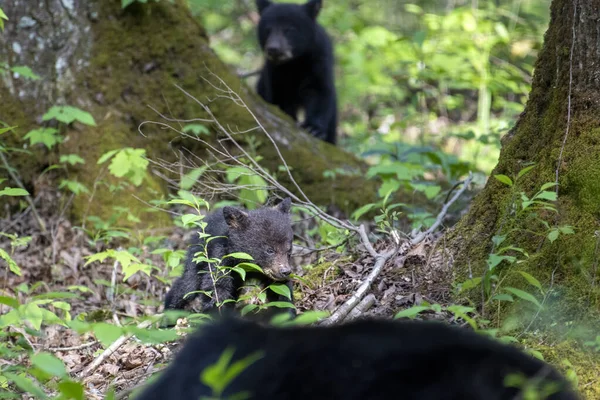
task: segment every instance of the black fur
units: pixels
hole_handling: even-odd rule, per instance
[[[272,3],[268,0],[256,0],[260,16],[258,31],[259,43],[265,55],[265,62],[257,86],[257,91],[264,100],[276,105],[296,121],[299,109],[304,109],[305,119],[301,126],[315,136],[332,144],[336,144],[337,114],[337,102],[334,81],[334,59],[331,41],[324,29],[315,21],[322,4],[321,0],[311,0],[304,5],[281,3]]]
[[[215,236],[224,236],[224,238],[212,239],[208,245],[208,254],[210,258],[215,257],[221,258],[225,255],[236,252],[243,252],[252,256],[254,260],[264,271],[266,275],[248,273],[245,279],[256,278],[266,286],[276,281],[285,282],[292,293],[292,283],[289,279],[289,275],[292,271],[290,263],[293,235],[290,216],[290,199],[286,198],[274,208],[266,207],[246,212],[233,207],[225,207],[205,217],[206,226],[205,233]],[[166,294],[165,309],[182,309],[199,294],[193,294],[183,298],[187,293],[200,290],[212,293],[212,298],[200,293],[203,312],[209,312],[214,308],[217,297],[220,303],[227,299],[237,300],[239,288],[245,283],[236,272],[222,276],[216,282],[216,297],[214,293],[213,280],[209,272],[209,265],[205,262],[195,263],[193,259],[195,254],[204,249],[205,241],[196,237],[188,251],[183,275],[174,282],[171,290]],[[290,301],[286,298],[267,291],[269,301]],[[228,257],[222,261],[222,265],[231,267],[242,261]],[[226,303],[230,306],[234,303]]]
[[[240,320],[228,320],[202,326],[200,330],[189,338],[162,376],[140,396],[140,400],[193,400],[212,395],[211,390],[200,382],[201,370],[216,362],[228,346],[236,351],[229,365],[260,351],[263,356],[247,368],[228,385],[220,398],[226,398],[240,392],[248,392],[253,399],[304,400],[362,399],[443,400],[519,400],[520,389],[505,386],[504,379],[509,374],[521,373],[528,378],[536,378],[555,383],[561,392],[548,396],[547,400],[576,400],[577,396],[569,389],[569,385],[551,366],[512,347],[470,331],[435,322],[364,320],[333,327],[304,327],[284,328],[266,327]]]

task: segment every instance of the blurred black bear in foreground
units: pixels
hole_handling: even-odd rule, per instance
[[[243,393],[249,395],[241,398],[291,400],[378,399],[429,400],[513,400],[518,399],[577,400],[577,396],[569,387],[568,383],[549,365],[518,350],[471,331],[452,327],[437,322],[365,320],[329,327],[296,327],[286,328],[266,327],[246,321],[230,319],[201,326],[185,343],[171,364],[158,379],[141,394],[140,400],[162,399],[195,400],[202,398],[232,398]],[[234,369],[242,364],[250,364],[232,379],[221,394],[215,393],[200,380],[204,369],[217,363],[227,348],[233,355],[215,379],[222,382],[228,368]],[[534,389],[538,397],[523,397],[523,391]]]
[[[322,26],[317,23],[316,19],[322,5],[321,0],[311,0],[305,4],[272,3],[268,0],[255,0],[260,14],[260,20],[258,26],[258,36],[260,45],[265,57],[265,63],[261,71],[256,90],[264,100],[276,105],[296,121],[299,109],[304,109],[305,117],[302,127],[317,137],[332,144],[336,144],[337,112],[337,105],[333,66],[334,60],[331,41]]]
[[[274,282],[285,282],[292,293],[292,284],[289,278],[292,271],[290,263],[293,235],[290,214],[291,200],[287,198],[274,207],[265,207],[247,212],[233,207],[225,207],[207,216],[204,220],[207,224],[204,232],[212,236],[223,236],[209,241],[207,248],[208,258],[221,258],[228,254],[240,252],[246,253],[253,257],[255,263],[262,268],[264,275],[250,272],[246,273],[246,280],[257,279],[266,286]],[[182,309],[192,300],[200,294],[202,302],[202,312],[208,312],[215,307],[217,299],[219,304],[228,299],[236,300],[243,283],[241,276],[235,272],[225,274],[217,273],[218,278],[215,283],[207,262],[194,262],[195,254],[204,250],[205,240],[196,236],[188,252],[183,275],[174,282],[172,288],[166,295],[165,309]],[[222,259],[221,266],[232,267],[242,261],[230,257]],[[282,296],[267,291],[269,301],[291,301]],[[212,293],[210,297],[202,293],[193,293],[185,297],[188,292],[203,291]],[[234,303],[226,303],[228,307]]]

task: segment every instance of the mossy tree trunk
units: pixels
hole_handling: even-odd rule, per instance
[[[489,254],[498,251],[501,246],[510,245],[524,249],[529,253],[528,259],[517,252],[508,253],[526,261],[521,264],[501,263],[495,270],[502,277],[508,277],[501,285],[520,285],[543,299],[515,270],[525,270],[542,282],[546,288],[552,287],[551,295],[546,298],[545,307],[535,321],[558,322],[557,326],[565,327],[565,322],[581,317],[587,328],[589,313],[598,314],[600,294],[598,278],[600,209],[600,0],[553,0],[551,7],[551,22],[535,69],[532,90],[527,104],[515,127],[503,138],[500,159],[492,175],[503,174],[513,179],[529,163],[535,163],[533,169],[522,177],[512,188],[491,177],[483,191],[478,194],[469,212],[448,236],[446,245],[453,255],[453,267],[464,280],[470,275],[482,277]],[[558,181],[557,214],[541,210],[537,215],[549,223],[549,229],[566,225],[574,226],[574,235],[560,235],[553,243],[547,236],[549,230],[527,212],[516,215],[521,203],[521,191],[531,198],[545,183]],[[492,238],[496,235],[508,235],[500,247],[493,248]],[[476,290],[472,298],[481,305],[481,290]]]
[[[324,205],[332,203],[348,212],[376,198],[375,182],[364,179],[365,165],[352,155],[317,140],[296,128],[289,118],[257,97],[210,49],[205,31],[191,16],[183,1],[135,3],[123,10],[119,0],[60,1],[0,1],[0,5],[9,18],[0,39],[1,52],[10,66],[26,65],[42,78],[33,82],[8,73],[0,82],[0,120],[19,127],[9,139],[13,145],[23,146],[22,135],[42,125],[41,116],[53,105],[71,105],[90,112],[98,124],[94,127],[75,124],[61,128],[66,140],[54,151],[49,152],[35,146],[35,155],[26,157],[15,155],[11,160],[30,189],[43,167],[56,162],[61,154],[78,154],[86,160],[85,165],[69,169],[69,178],[80,181],[91,190],[99,176],[98,158],[105,152],[125,147],[146,148],[149,158],[173,161],[182,146],[198,156],[204,150],[198,142],[177,139],[177,135],[154,125],[145,125],[144,136],[138,133],[139,123],[162,120],[149,106],[170,117],[180,119],[207,118],[202,108],[176,88],[175,83],[203,102],[211,99],[209,106],[222,125],[242,132],[257,125],[249,113],[229,99],[220,98],[217,91],[205,79],[215,73],[239,94],[276,140],[297,181],[314,202]],[[89,214],[106,216],[114,205],[127,206],[140,212],[144,204],[128,194],[111,195],[105,188],[97,188]],[[162,180],[149,175],[142,188],[133,188],[128,191],[146,200],[166,191]],[[275,172],[280,162],[264,137],[258,152],[263,158],[262,165]],[[88,212],[89,200],[88,196],[76,196],[73,209],[76,219]],[[338,175],[333,182],[323,178],[323,171],[337,169],[352,172]],[[110,181],[110,176],[105,173],[103,179]],[[209,126],[216,135],[216,127]]]

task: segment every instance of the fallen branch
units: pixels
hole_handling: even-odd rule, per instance
[[[359,287],[354,294],[329,317],[321,322],[320,325],[332,325],[343,321],[352,309],[359,304],[368,291],[371,285],[379,275],[387,260],[396,253],[396,248],[383,254],[377,255],[375,264],[372,271]]]
[[[375,295],[370,293],[353,309],[349,313],[345,320],[349,321],[358,318],[372,307],[376,300]]]
[[[64,347],[48,348],[48,350],[53,352],[66,351],[80,350],[89,347],[93,346],[99,343],[96,339],[94,341],[75,346],[69,347]]]
[[[442,222],[447,213],[449,208],[465,191],[470,184],[473,178],[471,171],[468,176],[465,180],[461,189],[457,191],[454,195],[449,201],[445,203],[437,217],[434,223],[428,230],[417,235],[411,239],[411,244],[415,245],[419,243],[436,230]]]
[[[89,366],[84,369],[80,375],[80,379],[81,378],[88,376],[92,373],[109,357],[132,337],[135,335],[131,334],[127,334],[120,337],[114,342],[97,357]],[[150,326],[154,321],[154,319],[150,319],[142,322],[136,326],[137,328],[144,329]],[[159,319],[163,314],[158,314],[154,316]]]
[[[349,313],[360,303],[369,290],[370,287],[374,282],[382,271],[385,264],[397,251],[398,247],[383,253],[378,253],[373,247],[368,238],[364,225],[361,225],[358,230],[361,239],[367,250],[376,260],[373,269],[367,277],[361,284],[353,295],[344,303],[329,317],[321,322],[320,325],[331,325],[341,322],[348,317]],[[440,226],[449,208],[464,192],[469,185],[473,177],[471,172],[468,177],[464,182],[463,187],[458,191],[454,195],[448,202],[444,204],[433,225],[426,231],[419,234],[412,238],[408,244],[404,246],[404,250],[402,256],[412,247],[420,243]]]

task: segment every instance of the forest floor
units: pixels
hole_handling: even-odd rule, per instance
[[[4,231],[33,237],[28,244],[14,249],[12,256],[22,271],[22,277],[8,272],[1,278],[0,294],[14,296],[17,291],[21,304],[29,296],[46,293],[68,292],[77,294],[65,301],[70,304],[72,317],[83,313],[87,321],[114,323],[162,313],[162,302],[167,289],[164,279],[167,269],[161,256],[151,254],[151,249],[141,245],[139,259],[150,259],[153,264],[163,268],[151,276],[138,272],[124,282],[122,271],[114,261],[95,262],[85,266],[85,257],[107,249],[104,245],[94,244],[79,228],[75,227],[62,215],[58,215],[49,207],[40,210],[50,233],[42,234],[31,213],[22,213],[0,222]],[[50,351],[64,362],[69,373],[83,381],[89,398],[103,399],[110,385],[115,387],[117,398],[124,398],[129,392],[158,370],[171,358],[177,343],[166,345],[144,345],[134,337],[128,340],[94,370],[86,373],[87,368],[104,349],[91,332],[80,335],[72,330],[57,324],[44,327],[42,336],[27,335],[30,346],[36,351]],[[332,250],[293,258],[300,278],[295,283],[296,305],[300,313],[307,310],[333,310],[351,296],[373,267],[374,258],[357,244],[354,254],[339,254]],[[440,283],[446,278],[435,276],[435,272],[424,272],[419,268],[429,264],[430,242],[424,241],[410,251],[408,257],[390,259],[370,290],[376,301],[364,315],[391,317],[400,310],[419,304],[423,301],[445,305],[450,299],[447,285]],[[171,230],[151,233],[163,235],[162,245],[174,249],[184,249],[191,233],[178,227]],[[431,312],[421,316],[428,319],[444,319],[454,323],[450,314]],[[380,251],[390,247],[390,243],[380,241],[375,244],[375,250]],[[10,253],[11,249],[7,240],[0,238],[0,246]],[[0,305],[0,314],[7,312],[7,307]],[[304,264],[314,266],[304,269]],[[119,246],[111,243],[111,249]]]

